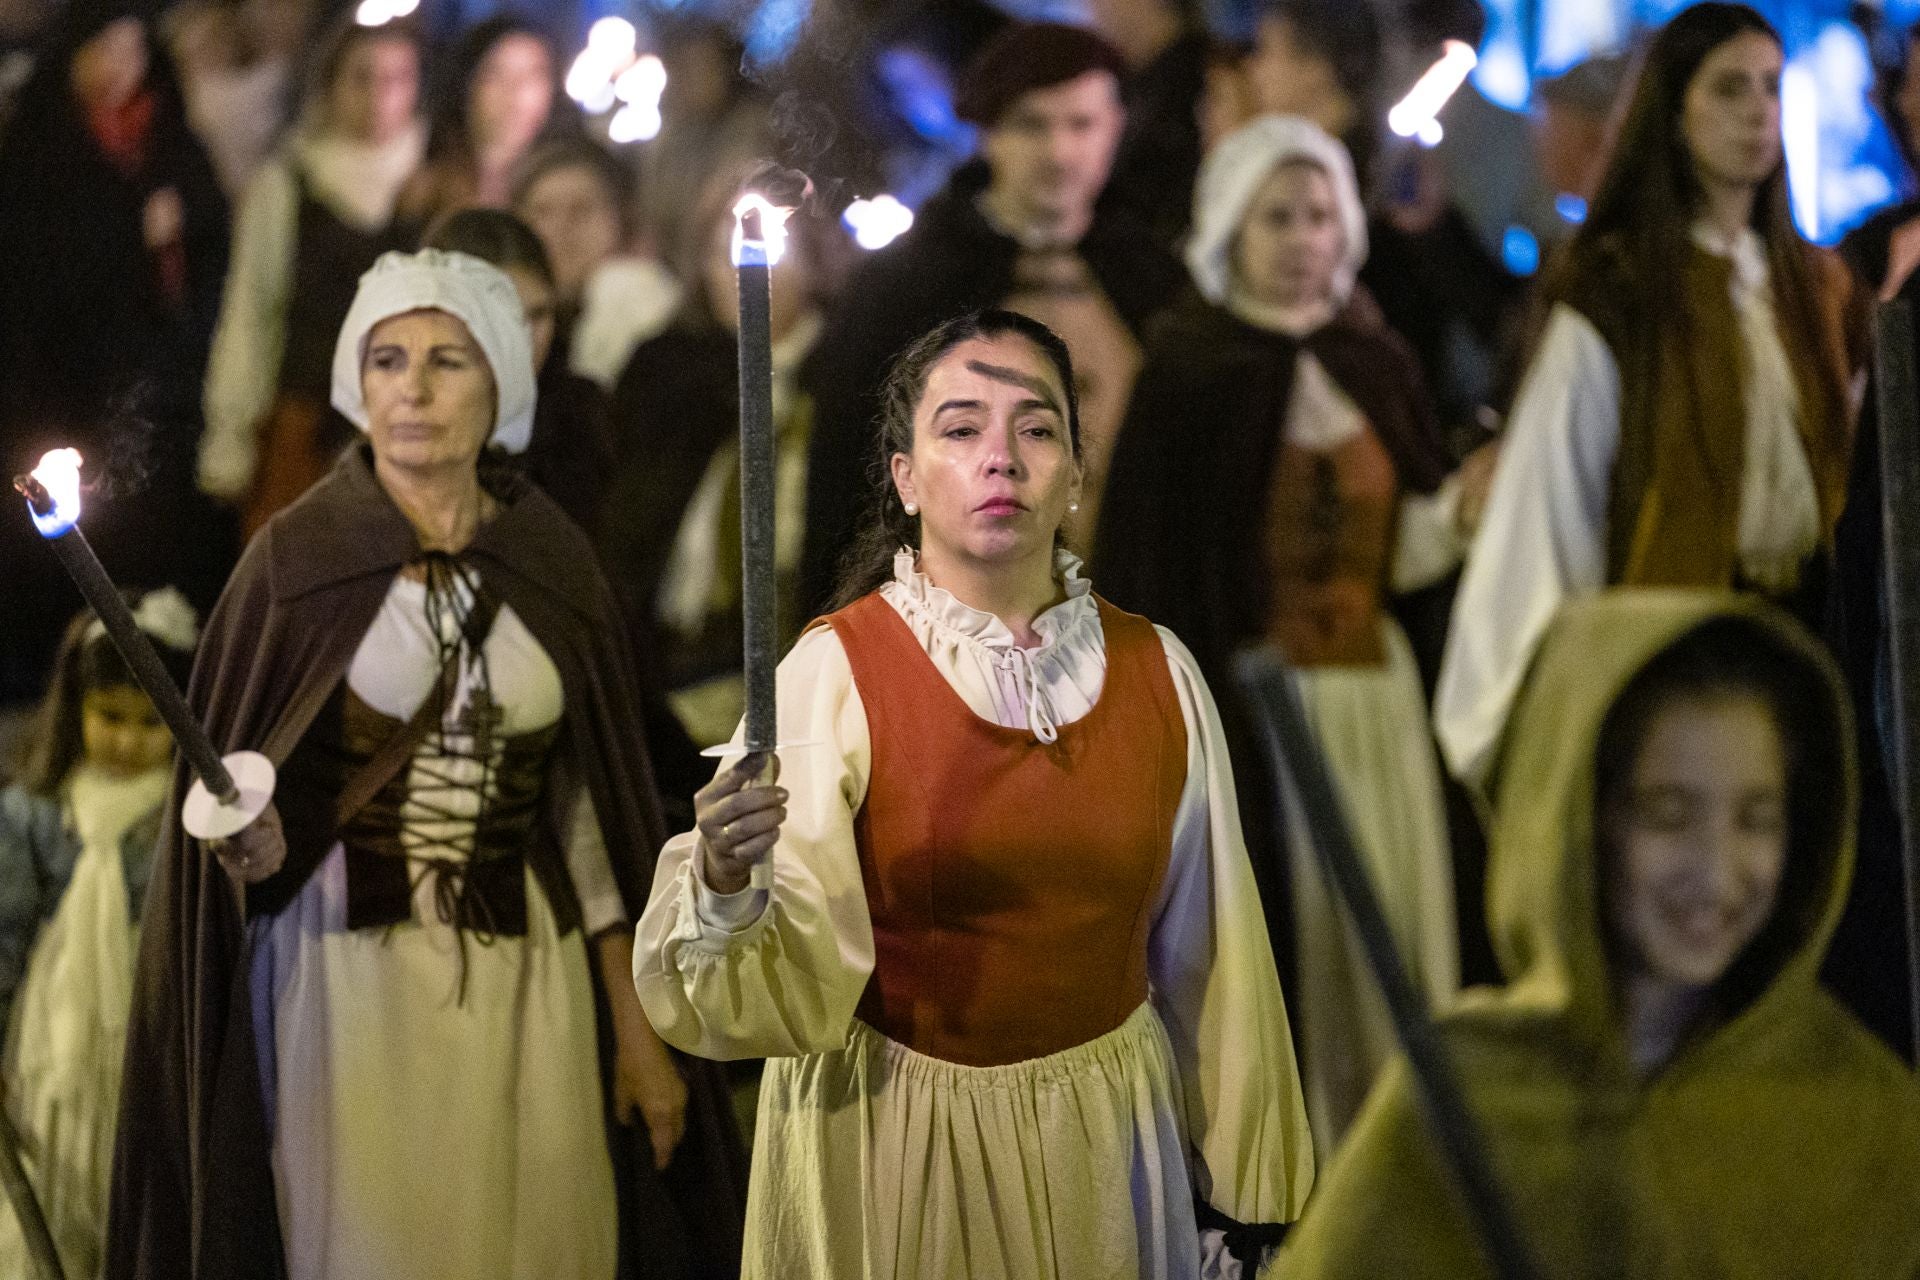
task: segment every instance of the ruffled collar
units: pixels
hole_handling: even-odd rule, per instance
[[[1059,644],[1098,612],[1089,580],[1081,575],[1083,561],[1065,549],[1056,552],[1055,569],[1068,598],[1034,618],[1033,629],[1041,638],[1041,644],[1031,650],[1020,647],[1009,627],[994,614],[966,605],[943,588],[937,586],[919,569],[915,552],[903,546],[894,557],[894,583],[901,588],[898,598],[910,612],[927,620],[938,629],[991,650],[1026,652],[1035,658]]]
[[[1071,670],[1080,637],[1097,637],[1098,609],[1089,581],[1081,576],[1082,561],[1067,551],[1056,552],[1055,570],[1068,598],[1034,618],[1033,628],[1041,643],[1031,648],[1019,646],[1010,628],[998,616],[962,603],[947,590],[934,585],[918,567],[916,554],[904,546],[894,557],[894,580],[886,594],[916,631],[922,628],[959,649],[971,650],[978,659],[999,674],[995,678],[1017,687],[1029,730],[1043,744],[1057,741],[1062,718],[1041,668]]]

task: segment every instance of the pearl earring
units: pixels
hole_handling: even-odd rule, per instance
[[[1080,503],[1076,500],[1070,500],[1067,508],[1070,513],[1077,513],[1080,509]]]
[[[903,504],[905,513],[910,516],[918,515],[919,510],[918,503],[908,501]]]

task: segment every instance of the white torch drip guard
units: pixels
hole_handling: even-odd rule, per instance
[[[225,839],[238,833],[259,817],[273,800],[277,772],[271,761],[259,752],[241,751],[224,756],[223,760],[238,790],[238,798],[231,803],[223,803],[208,790],[204,783],[196,779],[182,807],[182,824],[190,835],[199,840]]]

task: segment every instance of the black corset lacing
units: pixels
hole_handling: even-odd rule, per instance
[[[464,1003],[468,975],[467,936],[482,946],[492,946],[500,935],[486,894],[467,892],[468,876],[480,855],[478,833],[494,786],[501,714],[494,700],[485,643],[494,610],[477,608],[483,588],[478,573],[445,551],[427,551],[418,558],[425,575],[425,617],[436,644],[443,710],[412,760],[406,800],[400,807],[399,843],[411,869],[410,887],[415,893],[430,876],[437,918],[454,929],[458,948],[458,1003]],[[455,811],[435,798],[457,791],[477,792],[480,801],[471,815]],[[468,674],[467,705],[451,733],[447,724],[463,671]],[[478,763],[479,777],[470,783],[450,770],[460,760]],[[460,833],[449,840],[443,824],[450,824]]]

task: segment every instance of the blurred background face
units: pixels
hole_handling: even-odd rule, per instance
[[[1116,79],[1108,72],[1096,69],[1061,84],[1030,91],[1020,96],[983,136],[981,150],[992,172],[991,187],[998,203],[1040,222],[1087,217],[1106,184],[1125,120]]]
[[[545,125],[553,105],[553,68],[545,43],[529,34],[510,34],[498,40],[483,59],[469,89],[468,116],[475,146],[517,151],[529,145]]]
[[[405,130],[414,117],[419,87],[419,65],[416,47],[405,38],[358,38],[342,58],[329,98],[329,117],[338,131],[360,140],[377,143],[389,141]]]
[[[1701,182],[1708,185],[1754,186],[1767,178],[1780,163],[1782,151],[1780,108],[1781,50],[1768,36],[1757,32],[1743,32],[1711,50],[1685,89],[1680,131]]]
[[[169,764],[173,742],[165,723],[143,690],[131,685],[113,685],[89,690],[82,698],[81,716],[82,744],[86,764],[116,777],[132,777]]]
[[[1772,915],[1788,847],[1786,751],[1769,706],[1747,693],[1672,698],[1652,715],[1627,781],[1602,813],[1602,838],[1608,853],[1610,928],[1624,962],[1638,974],[1670,987],[1702,988],[1717,982]]]
[[[736,68],[725,45],[719,38],[692,37],[674,41],[661,55],[669,75],[661,103],[663,116],[704,118],[718,114],[726,105],[731,95]]]
[[[148,73],[148,41],[146,28],[138,18],[124,17],[109,23],[79,47],[72,59],[71,82],[80,101],[92,108],[109,109],[122,105],[138,92]]]
[[[1344,137],[1356,122],[1358,108],[1340,85],[1332,63],[1305,47],[1295,36],[1292,25],[1285,17],[1264,17],[1256,26],[1255,45],[1245,64],[1252,97],[1259,113],[1275,113],[1301,116],[1313,121],[1335,137]]]
[[[540,273],[528,267],[517,265],[506,265],[501,268],[511,281],[522,304],[532,342],[533,366],[537,372],[543,367],[551,349],[555,334],[557,304],[554,290]]]
[[[385,319],[370,332],[362,368],[363,389],[369,420],[369,433],[377,462],[414,473],[473,469],[493,427],[496,395],[490,367],[462,321],[440,310],[418,310]]]
[[[612,195],[594,172],[583,166],[550,168],[528,187],[516,211],[533,229],[546,247],[561,295],[577,299],[595,268],[622,248],[619,213]]]
[[[1080,478],[1071,443],[1064,386],[1050,359],[1023,336],[968,339],[933,365],[915,414],[912,454],[893,455],[893,479],[903,501],[918,503],[923,548],[987,564],[1011,563],[1050,552]]]
[[[1331,297],[1335,271],[1344,250],[1345,239],[1332,182],[1320,166],[1307,162],[1287,162],[1276,167],[1250,203],[1239,232],[1235,254],[1236,281],[1252,299],[1271,306],[1297,307],[1323,303]]]

